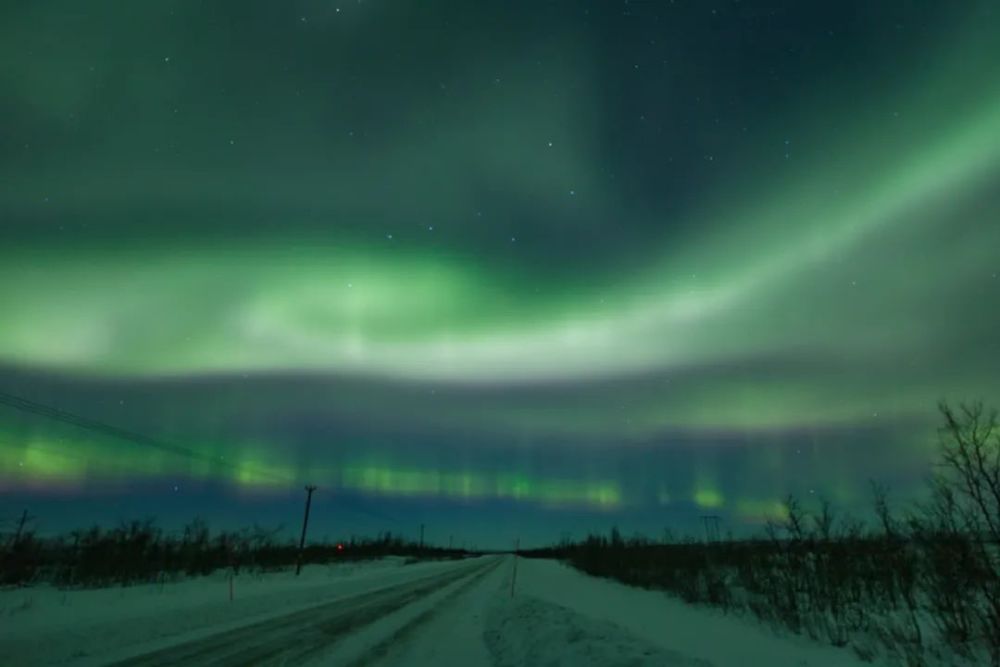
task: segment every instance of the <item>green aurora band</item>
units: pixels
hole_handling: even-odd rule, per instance
[[[845,119],[855,102],[821,90],[804,95],[787,125],[822,135],[779,172],[724,174],[708,201],[684,213],[681,235],[660,234],[642,264],[553,270],[426,239],[453,212],[443,203],[393,234],[282,237],[271,232],[234,238],[115,243],[50,242],[22,229],[0,247],[0,363],[14,369],[105,381],[146,382],[298,372],[455,393],[455,407],[437,408],[430,398],[390,404],[399,421],[487,433],[495,439],[575,442],[583,454],[605,444],[622,449],[672,433],[708,438],[716,432],[749,434],[756,442],[812,426],[854,428],[894,423],[892,451],[907,451],[917,471],[932,447],[932,409],[940,396],[995,397],[999,379],[980,356],[996,350],[1000,200],[1000,77],[997,69],[972,72],[969,63],[996,61],[995,29],[970,24],[937,48],[933,66],[888,85],[882,97]],[[137,449],[66,428],[35,431],[6,427],[0,434],[0,484],[76,487],[99,481],[173,478],[221,482],[256,493],[307,481],[375,496],[511,501],[599,510],[680,503],[750,519],[779,517],[783,457],[765,447],[735,484],[702,451],[687,477],[636,484],[610,469],[534,470],[516,464],[475,468],[368,450],[364,443],[338,445],[336,457],[321,446],[310,456],[285,456],[281,438],[233,439],[216,445],[199,433],[185,445],[205,455],[204,461]],[[473,148],[498,172],[570,209],[622,210],[658,228],[656,211],[630,211],[614,188],[596,183],[590,114],[582,112],[596,88],[579,73],[577,92],[546,110],[558,153],[534,171],[510,144],[540,133],[510,117],[515,102],[495,108],[477,101],[478,114],[451,134],[436,126],[379,164],[399,164],[404,154],[438,155],[459,164],[462,143],[494,132],[503,137]],[[45,210],[99,210],[102,205],[139,201],[156,186],[120,171],[88,171],[84,161],[51,179],[62,179],[64,196]],[[5,164],[0,208],[27,216],[53,184],[37,185],[38,170]],[[847,462],[825,465],[826,495],[850,504],[863,494],[863,481]],[[386,403],[376,395],[342,398],[360,419],[379,420]],[[376,168],[362,163],[337,197],[356,187],[369,199]],[[191,178],[176,186],[181,199],[207,196]],[[236,420],[247,406],[217,407],[219,421]],[[422,202],[424,183],[416,183],[399,206]],[[459,396],[467,386],[498,393],[498,399]],[[524,100],[546,93],[526,82],[518,91]],[[269,195],[281,202],[299,195],[275,186]],[[308,408],[322,411],[323,397],[299,397]],[[556,387],[543,397],[518,391],[530,387]],[[24,80],[21,97],[42,104]],[[758,360],[780,360],[765,372],[753,364]],[[455,178],[453,199],[463,200],[461,179]],[[208,181],[225,170],[208,162]],[[317,168],[315,185],[329,174]]]

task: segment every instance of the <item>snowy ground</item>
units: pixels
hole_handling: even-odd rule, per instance
[[[753,620],[724,615],[718,610],[687,605],[660,592],[628,587],[616,582],[592,577],[554,561],[521,560],[517,577],[518,604],[510,605],[510,612],[499,617],[514,617],[508,623],[522,626],[520,633],[530,640],[521,642],[522,647],[537,638],[545,647],[565,642],[585,645],[575,649],[585,655],[603,655],[609,642],[621,644],[622,660],[571,660],[557,664],[573,665],[640,665],[738,667],[757,665],[772,667],[856,667],[866,665],[847,650],[815,643],[800,637],[775,635],[773,631]],[[541,657],[522,664],[550,664]],[[538,605],[522,601],[521,597],[540,601]],[[655,651],[644,659],[641,651]],[[512,627],[509,636],[519,633]]]
[[[298,578],[291,570],[262,575],[246,574],[233,578],[233,601],[229,600],[229,576],[223,572],[173,583],[65,591],[45,586],[0,591],[0,656],[14,657],[18,661],[4,664],[76,664],[129,647],[153,646],[159,641],[182,637],[208,629],[218,630],[287,613],[339,596],[367,591],[377,587],[398,584],[425,574],[444,571],[454,566],[450,561],[403,565],[403,559],[391,558],[378,561],[305,567]]]
[[[30,665],[39,664],[196,664],[235,665],[258,664],[457,666],[465,667],[658,665],[672,667],[721,667],[752,665],[803,667],[850,667],[863,664],[849,652],[791,637],[779,637],[754,622],[725,616],[713,610],[689,607],[660,593],[629,588],[610,581],[596,579],[552,561],[518,559],[515,595],[510,590],[513,557],[402,565],[396,559],[361,565],[307,568],[297,580],[290,572],[234,580],[234,600],[229,602],[227,577],[221,575],[160,586],[62,592],[47,587],[0,592],[0,651],[4,664]]]

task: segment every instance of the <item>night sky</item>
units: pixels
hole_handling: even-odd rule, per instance
[[[505,546],[518,535],[528,544],[607,529],[696,532],[705,513],[722,517],[722,530],[751,531],[778,515],[786,492],[861,513],[873,478],[886,483],[900,500],[916,496],[935,450],[938,399],[1000,401],[1000,14],[995,2],[842,1],[436,2],[293,0],[286,2],[65,2],[5,3],[0,13],[0,399],[0,522],[28,509],[43,532],[152,515],[170,528],[201,514],[215,527],[298,525],[306,482],[317,484],[312,523],[316,538],[388,530],[414,535],[425,522],[429,541]],[[129,438],[13,406],[21,398],[132,433]]]

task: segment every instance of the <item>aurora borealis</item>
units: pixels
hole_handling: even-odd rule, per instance
[[[295,521],[303,483],[319,484],[316,521],[320,531],[409,530],[422,521],[484,544],[525,534],[538,541],[613,524],[654,533],[717,513],[736,531],[774,515],[784,494],[821,495],[848,510],[863,508],[870,478],[886,481],[903,499],[918,489],[934,448],[938,399],[1000,401],[1000,28],[995,3],[610,2],[494,3],[383,2],[374,0],[198,3],[182,0],[162,3],[25,3],[0,9],[0,115],[0,391],[171,443],[189,454],[159,450],[0,404],[0,520],[30,504],[44,526],[145,514],[245,523]]]

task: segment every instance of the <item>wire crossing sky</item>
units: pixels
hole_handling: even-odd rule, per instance
[[[436,521],[473,533],[484,519],[539,541],[611,524],[657,532],[713,512],[738,531],[777,516],[785,493],[827,497],[845,509],[861,510],[872,477],[908,498],[919,486],[935,447],[936,401],[1000,398],[1000,28],[995,3],[648,2],[456,3],[375,1],[256,3],[34,3],[0,9],[0,122],[0,392],[109,426],[105,433],[0,404],[0,498],[52,504],[52,523],[145,512],[183,518],[216,506],[219,520],[247,524],[261,517],[260,503],[316,482],[332,502],[367,508],[350,527],[361,532],[375,515]],[[197,454],[186,457],[115,436],[116,429]]]

